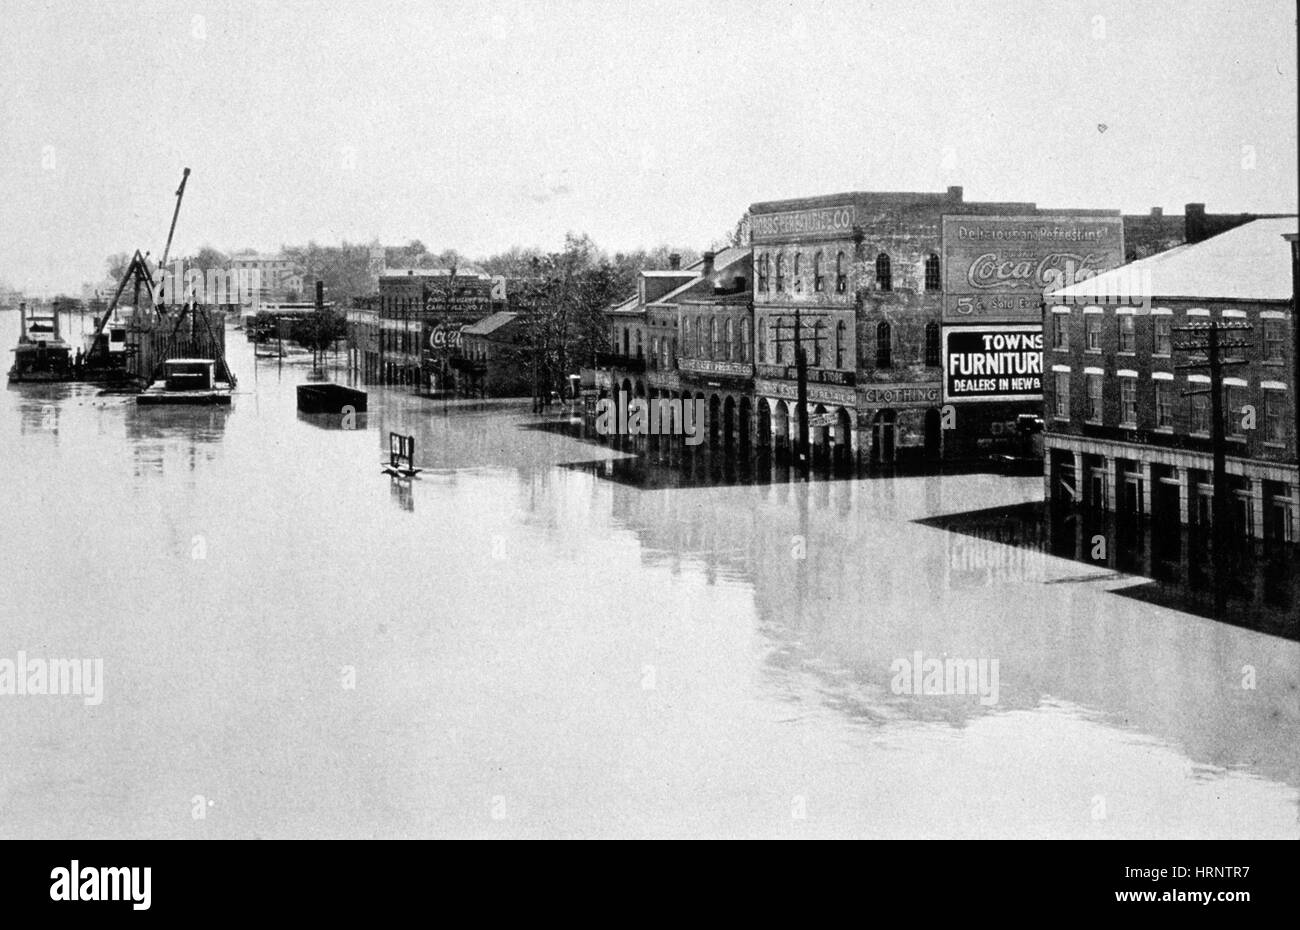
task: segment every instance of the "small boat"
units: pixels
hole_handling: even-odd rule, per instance
[[[163,363],[163,377],[135,397],[138,405],[230,405],[234,386],[226,381],[217,380],[217,362],[211,359],[169,359]]]
[[[20,305],[21,320],[20,339],[14,350],[15,360],[8,374],[9,381],[15,383],[61,382],[71,380],[73,375],[73,364],[70,347],[60,336],[57,311],[51,310],[43,313],[33,310],[29,318],[25,303]]]

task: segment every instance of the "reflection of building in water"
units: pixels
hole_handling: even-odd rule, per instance
[[[1067,565],[1056,566],[1060,579],[1049,579],[1051,530],[1038,518],[1002,513],[972,521],[961,538],[940,526],[910,523],[941,496],[934,484],[952,477],[655,491],[599,481],[599,494],[612,493],[612,517],[637,533],[647,562],[699,567],[704,577],[740,579],[752,588],[759,631],[768,639],[767,683],[794,701],[817,700],[866,724],[914,718],[960,726],[1011,709],[1076,708],[1176,745],[1195,761],[1228,768],[1242,765],[1290,784],[1300,784],[1300,767],[1289,743],[1300,731],[1300,711],[1290,697],[1297,683],[1293,644],[1276,637],[1247,637],[1231,626],[1165,610],[1101,589],[1102,571],[1073,576]],[[919,651],[928,656],[1000,660],[999,704],[981,707],[977,696],[898,696],[891,691],[891,663]],[[1272,683],[1253,693],[1241,690],[1241,668],[1248,663]],[[1243,741],[1240,733],[1287,733],[1284,739],[1261,741]]]
[[[1300,482],[1297,478],[1295,342],[1290,246],[1283,236],[1296,231],[1296,218],[1260,219],[1193,245],[1186,245],[1055,291],[1048,296],[1045,351],[1045,474],[1048,498],[1165,524],[1209,525],[1213,513],[1211,407],[1208,391],[1208,370],[1179,370],[1190,358],[1176,348],[1193,337],[1179,328],[1217,323],[1250,325],[1251,329],[1225,332],[1224,339],[1245,345],[1224,354],[1247,362],[1224,370],[1223,401],[1231,514],[1238,534],[1273,541],[1300,540]]]
[[[231,409],[213,406],[140,407],[124,405],[125,436],[129,440],[137,476],[147,472],[163,473],[170,452],[172,458],[179,454],[188,470],[193,471],[199,464],[215,461]]]

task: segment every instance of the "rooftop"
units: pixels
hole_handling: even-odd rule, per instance
[[[1259,219],[1194,244],[1186,244],[1128,264],[1053,292],[1048,297],[1074,298],[1107,297],[1136,297],[1284,301],[1292,297],[1291,249],[1283,235],[1297,232],[1297,216]]]
[[[467,335],[484,336],[489,335],[518,318],[520,314],[516,312],[502,311],[492,314],[462,329],[462,336]]]

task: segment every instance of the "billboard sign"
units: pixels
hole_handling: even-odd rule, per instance
[[[751,227],[751,240],[755,243],[818,235],[835,235],[848,238],[851,234],[856,221],[855,207],[850,203],[838,206],[772,213],[755,214],[750,217]]]
[[[1042,401],[1043,339],[1041,326],[1034,324],[944,327],[944,401]]]
[[[944,215],[943,221],[944,320],[952,323],[1041,321],[1041,301],[1046,290],[1077,282],[1124,264],[1123,228],[1121,216],[1079,216],[1046,214],[1020,217]]]

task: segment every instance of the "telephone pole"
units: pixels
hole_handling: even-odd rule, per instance
[[[772,341],[777,344],[793,342],[795,350],[795,358],[797,393],[797,410],[798,436],[797,458],[801,479],[809,480],[811,463],[808,415],[807,361],[803,343],[801,321],[802,310],[795,309],[791,338],[787,339],[779,335],[783,325],[779,320],[776,327],[777,335]],[[814,332],[813,340],[817,344],[822,338],[819,326]],[[825,313],[812,313],[817,317],[824,317]]]
[[[1190,334],[1192,338],[1173,347],[1179,351],[1200,353],[1184,364],[1175,366],[1178,370],[1208,369],[1210,381],[1208,390],[1186,391],[1183,396],[1209,395],[1211,403],[1211,435],[1213,459],[1213,530],[1216,547],[1227,538],[1229,515],[1227,496],[1226,447],[1222,385],[1224,368],[1247,364],[1247,359],[1221,356],[1225,350],[1252,348],[1252,343],[1243,339],[1223,338],[1224,333],[1248,331],[1254,328],[1248,323],[1211,321],[1205,323],[1174,327],[1172,331]]]

